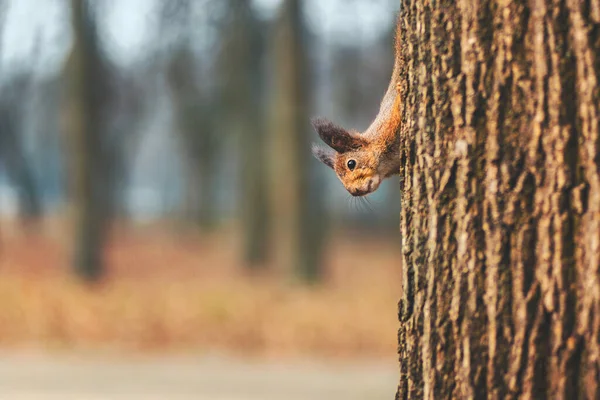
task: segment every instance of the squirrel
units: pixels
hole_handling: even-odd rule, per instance
[[[354,196],[364,196],[377,190],[383,179],[399,174],[400,168],[399,145],[399,137],[398,133],[401,119],[400,110],[400,85],[397,81],[400,69],[400,41],[398,31],[396,37],[395,62],[391,80],[386,93],[381,103],[379,113],[366,131],[361,134],[355,131],[349,131],[323,118],[316,118],[312,120],[312,124],[322,140],[331,149],[326,149],[316,145],[312,146],[312,153],[319,160],[334,170],[348,192]]]

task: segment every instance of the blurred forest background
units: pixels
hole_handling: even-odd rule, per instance
[[[400,261],[398,230],[399,195],[397,182],[391,179],[365,203],[350,197],[332,172],[312,158],[309,145],[318,138],[309,126],[311,116],[323,115],[349,128],[364,129],[375,116],[390,77],[393,61],[393,32],[398,0],[0,0],[0,345],[69,348],[107,346],[131,349],[220,349],[268,354],[313,353],[321,355],[394,355],[396,344],[396,303],[400,285]]]

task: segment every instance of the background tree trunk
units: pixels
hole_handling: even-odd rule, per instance
[[[161,3],[161,30],[179,36],[174,53],[168,56],[167,79],[171,93],[174,109],[174,115],[180,139],[186,171],[184,210],[184,221],[193,223],[201,232],[209,232],[214,229],[217,221],[216,186],[216,172],[218,168],[219,134],[216,129],[218,119],[213,105],[208,99],[207,88],[198,73],[201,69],[200,62],[195,56],[192,44],[193,39],[190,35],[193,19],[194,2],[189,0],[175,0]]]
[[[286,0],[280,7],[280,12],[273,36],[273,93],[271,108],[272,123],[270,133],[272,164],[271,201],[273,213],[273,237],[277,238],[275,249],[275,259],[278,266],[293,273],[302,280],[309,282],[317,281],[321,274],[322,217],[320,209],[321,202],[319,192],[309,185],[309,176],[312,164],[306,162],[306,156],[309,152],[309,116],[308,103],[309,89],[304,25],[300,0]]]
[[[402,67],[397,78],[402,85],[401,170],[402,192],[401,228],[403,237],[404,288],[399,306],[400,399],[485,398],[495,399],[532,398],[600,399],[600,201],[599,146],[600,2],[543,0],[502,2],[482,0],[443,1],[403,0],[400,22],[399,44]]]
[[[266,144],[267,140],[265,117],[265,90],[262,60],[264,51],[263,24],[253,13],[250,0],[230,0],[230,17],[228,21],[225,38],[220,59],[220,67],[223,77],[222,100],[227,110],[227,119],[230,123],[242,150],[240,154],[240,180],[241,196],[238,204],[243,238],[243,257],[244,265],[252,269],[264,266],[268,256],[268,228],[269,224]]]
[[[5,169],[10,179],[18,190],[20,215],[25,222],[35,220],[42,214],[42,206],[35,180],[32,166],[26,154],[22,138],[20,134],[23,130],[23,125],[25,118],[24,106],[28,97],[28,89],[31,79],[30,74],[23,74],[4,89],[0,103],[0,163]]]
[[[102,113],[106,95],[105,67],[99,48],[94,17],[88,0],[71,0],[74,41],[72,53],[69,62],[68,78],[70,86],[68,105],[68,141],[70,160],[69,171],[71,175],[71,190],[73,198],[75,219],[74,242],[74,267],[77,274],[87,280],[97,280],[103,273],[103,251],[106,227],[107,200],[106,185],[108,166],[104,163],[103,142],[101,137],[103,122]]]
[[[185,219],[193,222],[201,231],[208,232],[214,228],[216,220],[215,188],[215,176],[218,146],[216,138],[214,117],[210,115],[211,111],[204,100],[201,87],[194,72],[197,67],[192,53],[186,40],[169,64],[168,79],[173,96],[173,101],[175,108],[175,116],[181,139],[181,144],[186,156],[185,160],[187,171]]]

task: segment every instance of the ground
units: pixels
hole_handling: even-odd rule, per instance
[[[34,348],[68,350],[107,348],[127,352],[168,352],[186,350],[198,355],[208,351],[269,357],[302,355],[330,358],[396,357],[397,303],[400,291],[399,239],[393,235],[366,235],[333,233],[334,240],[327,243],[325,280],[320,286],[306,287],[292,280],[289,273],[268,265],[268,273],[249,276],[240,263],[239,241],[233,229],[222,229],[214,235],[206,236],[164,225],[112,229],[106,255],[109,273],[100,284],[85,286],[72,279],[69,264],[70,235],[62,223],[50,220],[25,230],[17,224],[0,222],[0,348]]]
[[[0,398],[14,400],[227,400],[374,400],[391,398],[396,389],[397,376],[396,333],[398,328],[396,306],[400,285],[399,247],[396,237],[336,233],[327,246],[325,282],[308,288],[271,264],[263,274],[246,274],[240,262],[239,239],[231,229],[207,236],[163,226],[114,228],[106,253],[108,272],[99,284],[85,285],[73,279],[69,265],[69,235],[63,224],[52,221],[24,228],[2,221],[0,229]]]
[[[369,363],[355,364],[341,363],[275,362],[237,361],[215,357],[196,359],[184,357],[139,358],[127,361],[116,358],[81,356],[25,356],[3,355],[0,359],[0,398],[14,400],[243,400],[382,400],[391,398],[396,389],[397,379],[397,368],[394,364]]]

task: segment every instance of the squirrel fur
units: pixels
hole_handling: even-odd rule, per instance
[[[386,93],[382,101],[378,115],[364,133],[349,131],[323,118],[316,118],[312,120],[313,126],[324,143],[328,145],[329,150],[313,144],[312,151],[315,157],[334,170],[348,192],[354,196],[363,196],[375,191],[383,180],[393,175],[399,174],[400,165],[398,132],[401,120],[400,109],[400,92],[397,80],[400,66],[399,35],[397,31],[396,36],[395,62],[391,80]]]

